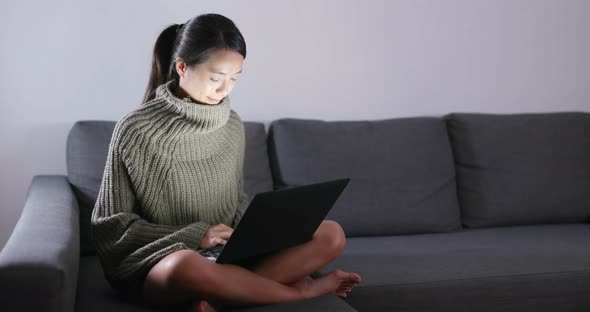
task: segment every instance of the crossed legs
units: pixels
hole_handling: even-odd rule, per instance
[[[152,303],[165,304],[191,301],[196,304],[205,301],[214,305],[253,304],[268,304],[300,300],[328,293],[334,293],[343,298],[362,279],[356,274],[336,270],[316,280],[303,280],[305,276],[317,271],[339,256],[345,246],[345,236],[340,225],[332,221],[324,221],[320,226],[310,241],[281,251],[259,261],[251,271],[235,265],[217,264],[206,259],[193,250],[180,250],[165,257],[151,269],[146,278],[143,291],[144,298]]]

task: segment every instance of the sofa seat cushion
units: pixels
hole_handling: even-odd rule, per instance
[[[445,124],[441,117],[415,117],[366,121],[329,121],[285,118],[273,121],[269,128],[269,152],[274,180],[279,188],[296,186],[349,177],[350,181],[326,218],[340,222],[347,236],[363,236],[442,232],[455,230],[461,227],[459,209],[456,191],[454,162]]]
[[[348,300],[351,305],[361,311],[582,311],[581,306],[590,311],[590,227],[584,223],[564,225],[539,225],[477,229],[471,229],[452,233],[408,235],[402,236],[349,238],[344,253],[321,272],[327,272],[336,268],[360,274],[363,280],[355,289]]]
[[[457,172],[457,184],[463,224],[469,227],[478,227],[551,223],[563,223],[590,221],[590,113],[578,112],[557,112],[552,113],[498,114],[458,113],[445,115],[454,153]]]
[[[125,297],[121,294],[111,288],[104,276],[103,271],[97,256],[80,257],[79,278],[76,299],[76,311],[85,312],[95,312],[150,311],[189,311],[189,306],[183,305],[155,308],[148,305],[138,300]],[[273,312],[277,311],[294,312],[314,311],[319,312],[352,312],[357,311],[344,301],[334,295],[327,295],[308,300],[279,304],[248,307],[230,309],[224,311],[263,312]]]

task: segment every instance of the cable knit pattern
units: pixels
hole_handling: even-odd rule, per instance
[[[209,226],[222,223],[235,228],[249,202],[249,198],[243,189],[243,164],[245,144],[244,126],[239,116],[230,107],[229,97],[225,97],[219,104],[211,105],[189,102],[176,97],[174,91],[178,86],[173,79],[157,87],[156,97],[139,108],[129,113],[117,122],[111,139],[103,178],[91,220],[95,246],[107,279],[113,288],[138,292],[141,288],[145,277],[153,265],[170,253],[184,249],[200,250],[199,244]]]

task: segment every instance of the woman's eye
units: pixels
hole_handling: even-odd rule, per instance
[[[211,81],[217,82],[221,81],[219,79],[215,80],[217,79],[210,78]]]

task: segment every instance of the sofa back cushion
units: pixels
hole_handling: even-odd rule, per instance
[[[456,113],[445,116],[453,148],[457,172],[458,194],[462,211],[462,221],[466,227],[479,227],[526,224],[579,222],[588,220],[590,213],[590,114],[578,112],[561,112],[557,113],[496,114]]]
[[[68,134],[66,149],[67,175],[78,201],[80,212],[80,249],[82,255],[94,255],[95,252],[91,234],[90,223],[91,214],[98,194],[106,162],[108,149],[116,121],[98,121],[86,120],[76,122]],[[244,122],[246,141],[244,165],[244,190],[251,198],[255,193],[270,191],[273,187],[266,147],[266,134],[263,122]]]
[[[429,117],[367,121],[325,121],[287,118],[272,121],[269,128],[269,150],[272,170],[276,188],[285,188],[347,177],[351,180],[326,218],[340,223],[348,236],[387,235],[452,231],[460,228],[460,221],[452,154],[443,118]]]

